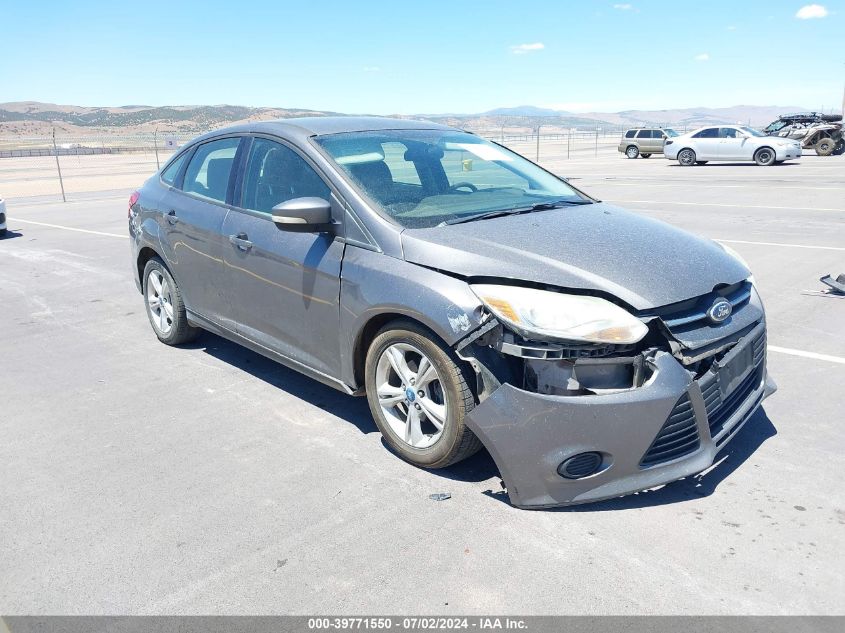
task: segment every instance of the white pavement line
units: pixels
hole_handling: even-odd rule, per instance
[[[65,230],[91,234],[125,239],[129,239],[129,235],[117,234],[70,227],[59,225],[15,218],[7,218],[7,223],[12,222],[18,222]]]
[[[769,351],[791,355],[841,364],[845,364],[845,358],[829,355],[815,353],[806,351],[780,347],[776,346],[768,345],[767,348]]]
[[[841,208],[837,209],[833,208],[807,207],[787,206],[756,205],[735,204],[688,202],[669,201],[637,200],[622,200],[604,199],[603,202],[630,204],[650,204],[673,205],[698,206],[706,206],[734,208],[765,209],[815,211],[845,212],[845,208]]]
[[[746,244],[785,247],[811,249],[815,249],[839,251],[845,251],[845,247],[822,246],[797,244],[781,243],[754,241],[736,240],[714,238],[714,241],[722,243]]]

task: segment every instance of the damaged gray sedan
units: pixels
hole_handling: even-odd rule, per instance
[[[454,128],[406,120],[342,117],[251,123],[202,136],[182,149],[129,200],[132,267],[154,334],[171,346],[189,341],[205,328],[352,395],[367,395],[372,414],[387,444],[403,459],[423,468],[445,468],[485,447],[496,461],[513,505],[532,508],[596,501],[654,487],[704,470],[775,388],[766,371],[765,313],[747,266],[735,253],[716,243],[595,200],[510,150]]]

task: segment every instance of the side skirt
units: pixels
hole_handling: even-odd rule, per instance
[[[218,325],[191,311],[186,311],[189,323],[194,326],[201,328],[242,346],[298,372],[349,395],[361,395],[361,393],[335,378],[318,371],[298,361],[289,358],[279,353]]]

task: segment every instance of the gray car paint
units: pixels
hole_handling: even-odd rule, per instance
[[[405,260],[475,278],[501,278],[549,285],[561,288],[601,291],[618,298],[637,310],[667,305],[708,293],[721,284],[733,284],[748,277],[750,272],[713,241],[700,238],[662,222],[637,215],[605,203],[563,208],[458,225],[403,231],[402,238]]]
[[[244,211],[223,203],[210,205],[170,187],[155,176],[146,182],[129,224],[136,284],[140,285],[138,256],[153,251],[171,265],[184,293],[191,321],[349,393],[361,391],[362,336],[374,322],[397,315],[417,320],[427,326],[449,346],[464,345],[484,323],[484,311],[465,280],[470,278],[503,279],[609,295],[639,311],[688,299],[746,278],[749,272],[716,244],[608,205],[598,204],[431,229],[407,231],[377,211],[311,139],[314,135],[378,129],[445,129],[439,125],[401,120],[346,117],[250,123],[200,137],[194,144],[224,135],[265,135],[288,143],[304,156],[333,189],[333,216],[337,223],[332,232],[281,235],[273,223],[249,222],[255,261],[234,252],[223,228],[235,230]],[[648,386],[613,395],[573,397],[542,396],[503,383],[472,411],[466,421],[493,455],[506,482],[512,502],[523,507],[555,505],[620,495],[696,472],[711,464],[717,449],[705,441],[700,451],[642,475],[635,466],[671,407],[687,389],[696,403],[694,382],[674,357],[662,352],[655,358],[656,380]],[[556,474],[554,459],[600,443],[602,451],[618,450],[611,467],[572,486]],[[749,411],[738,410],[730,424],[737,429],[747,419]],[[192,272],[179,272],[193,255],[198,268]],[[177,229],[164,216],[178,206]],[[743,324],[736,318],[725,326],[736,330]],[[205,205],[212,206],[211,216],[201,217]],[[251,325],[243,314],[254,306]],[[196,279],[196,288],[186,288],[186,280]]]

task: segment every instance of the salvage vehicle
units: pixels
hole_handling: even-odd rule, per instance
[[[664,156],[671,160],[677,159],[681,166],[703,165],[710,161],[724,161],[728,162],[753,161],[762,166],[776,165],[788,160],[798,159],[803,154],[799,142],[790,139],[774,138],[748,127],[727,125],[716,127],[704,127],[666,141],[664,148]]]
[[[596,200],[514,152],[466,132],[432,123],[365,117],[325,117],[249,123],[210,133],[189,143],[129,198],[128,218],[133,273],[155,335],[165,344],[185,344],[205,328],[351,395],[366,395],[376,423],[392,451],[422,468],[444,468],[486,447],[496,462],[513,505],[534,508],[599,500],[657,486],[704,470],[775,388],[766,371],[766,326],[763,306],[747,265],[728,247]]]
[[[818,156],[839,155],[845,152],[845,138],[843,140],[842,115],[813,112],[783,115],[763,129],[764,133],[770,136],[793,139],[800,142],[803,149],[814,149]]]
[[[652,154],[663,153],[663,148],[665,140],[679,135],[676,131],[670,128],[634,128],[626,130],[617,148],[619,152],[624,154],[630,159],[634,159],[638,157],[649,158]]]

